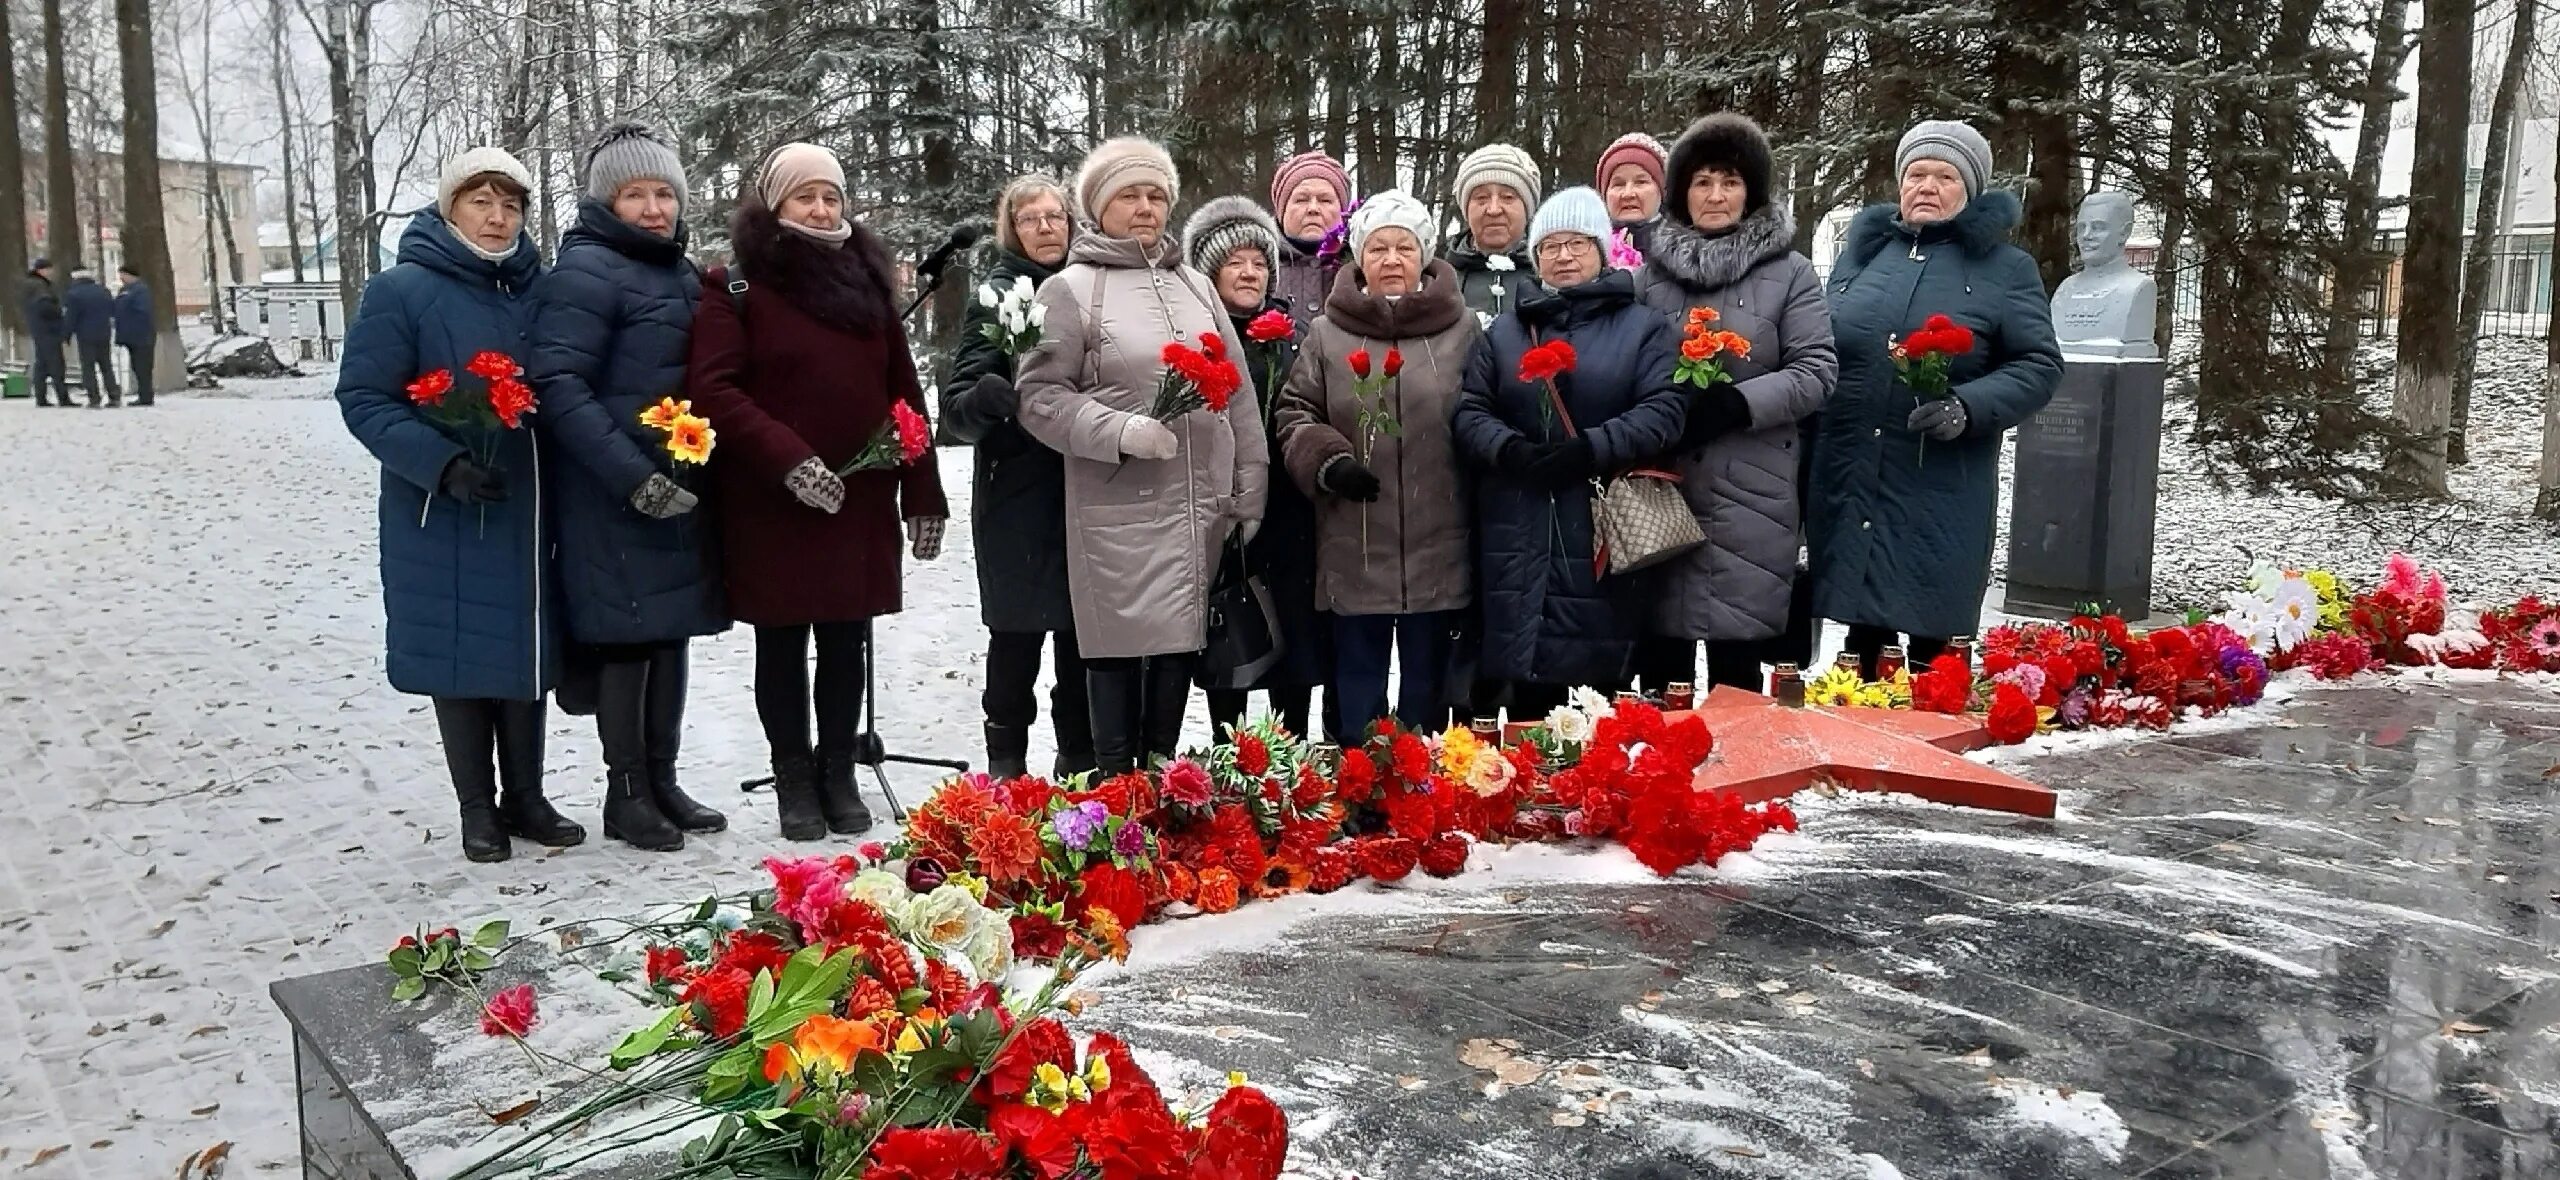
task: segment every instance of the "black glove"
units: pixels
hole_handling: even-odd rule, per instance
[[[1319,488],[1347,501],[1359,503],[1372,503],[1379,499],[1381,484],[1373,471],[1354,457],[1346,454],[1328,461],[1318,473],[1317,482]]]
[[[1540,445],[1532,443],[1520,436],[1504,440],[1493,459],[1492,467],[1499,474],[1513,479],[1526,480],[1530,477],[1536,458],[1542,449]]]
[[[1594,450],[1587,437],[1577,436],[1549,444],[1540,451],[1534,460],[1529,476],[1532,481],[1550,488],[1563,488],[1589,479],[1597,470]]]
[[[1920,402],[1907,419],[1906,426],[1910,431],[1942,441],[1953,441],[1965,432],[1969,424],[1969,415],[1962,401],[1953,395]]]
[[[1677,449],[1685,451],[1704,447],[1727,435],[1750,429],[1751,417],[1748,402],[1734,385],[1720,383],[1702,391],[1689,407],[1685,427]]]
[[[988,419],[1003,419],[1015,417],[1018,413],[1020,397],[1018,387],[1011,381],[997,373],[987,373],[978,378],[972,389],[973,404],[979,414]]]
[[[455,456],[440,475],[440,485],[444,493],[462,502],[486,504],[504,501],[508,497],[503,473],[483,468],[467,456]]]

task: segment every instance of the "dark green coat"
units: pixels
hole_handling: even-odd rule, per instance
[[[1807,522],[1817,614],[1826,618],[1939,638],[1975,632],[1992,556],[2002,436],[2048,403],[2063,369],[2045,292],[2034,258],[2006,241],[2021,212],[2016,197],[1996,190],[1972,199],[1954,219],[1913,229],[1901,225],[1894,205],[1874,205],[1857,214],[1826,285],[1840,372],[1816,438]],[[1954,360],[1951,391],[1966,406],[1968,430],[1953,441],[1927,440],[1905,428],[1919,396],[1901,382],[1888,352],[1888,338],[1907,335],[1940,312],[1974,331],[1976,350]]]

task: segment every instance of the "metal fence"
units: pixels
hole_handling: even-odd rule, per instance
[[[2479,330],[2482,336],[2510,335],[2539,338],[2547,331],[2551,315],[2551,279],[2554,260],[2549,236],[2541,239],[2517,238],[2491,253],[2487,289]],[[2358,302],[2366,332],[2385,334],[2396,325],[2401,303],[2401,259],[2395,252],[2383,274],[2372,283]],[[2201,312],[2201,259],[2193,243],[2188,243],[2166,269],[2175,287],[2175,324],[2182,330],[2196,324]],[[2162,260],[2155,251],[2137,251],[2132,258],[2135,266],[2161,281]],[[2401,244],[2396,241],[2386,244],[2396,251]],[[2324,283],[2321,276],[2305,276]]]

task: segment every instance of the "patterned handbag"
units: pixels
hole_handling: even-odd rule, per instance
[[[1639,466],[1605,482],[1595,476],[1591,481],[1595,540],[1594,577],[1629,573],[1668,561],[1704,544],[1706,537],[1678,488],[1681,478],[1676,472]],[[1569,437],[1579,434],[1557,390],[1550,384],[1548,396]]]

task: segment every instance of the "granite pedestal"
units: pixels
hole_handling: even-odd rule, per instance
[[[2064,618],[2091,604],[2136,620],[2149,615],[2165,363],[2159,360],[2066,356],[2064,377],[2051,402],[2019,429],[2007,564],[2005,610],[2018,614]]]

